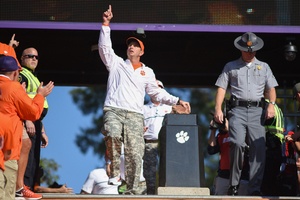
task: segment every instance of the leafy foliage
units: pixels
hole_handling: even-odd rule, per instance
[[[85,154],[90,147],[93,150],[94,154],[99,156],[101,159],[105,153],[105,144],[103,140],[103,137],[101,133],[101,128],[103,125],[103,121],[102,110],[104,102],[106,95],[106,87],[89,87],[87,88],[79,88],[71,90],[70,93],[72,95],[73,101],[79,108],[83,114],[87,115],[92,114],[93,118],[92,127],[80,128],[80,133],[76,135],[76,139],[75,141],[78,147],[80,148],[81,152]]]
[[[213,117],[209,114],[211,110],[214,111],[215,101],[215,95],[216,91],[211,89],[202,89],[196,88],[194,89],[190,89],[191,95],[190,100],[190,104],[192,109],[192,113],[197,114],[198,116],[198,125],[200,126],[202,135],[203,145],[204,160],[205,166],[205,170],[206,186],[211,188],[213,185],[215,175],[216,177],[218,166],[218,162],[219,158],[218,155],[214,156],[209,155],[207,151],[208,138],[209,138],[210,133],[209,128],[209,124]]]
[[[79,107],[83,114],[87,115],[90,114],[97,114],[102,109],[106,95],[106,88],[104,87],[88,87],[86,88],[79,88],[71,90],[70,93],[72,96],[74,103]]]
[[[41,158],[40,161],[40,166],[42,167],[43,171],[43,175],[40,180],[40,183],[44,183],[48,185],[48,186],[52,184],[59,179],[59,176],[54,173],[57,172],[59,167],[62,167],[58,164],[52,159]]]

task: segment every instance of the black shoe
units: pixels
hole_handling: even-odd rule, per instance
[[[233,196],[237,196],[238,194],[238,186],[230,186],[228,190],[227,195]]]
[[[252,196],[262,196],[261,192],[259,191],[253,191],[251,195]]]

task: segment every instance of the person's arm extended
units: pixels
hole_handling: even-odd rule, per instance
[[[19,41],[15,40],[15,35],[14,33],[9,43],[9,46],[13,47],[14,49],[19,46]]]
[[[298,140],[298,139],[300,136],[300,132],[299,131],[291,135],[287,135],[284,137],[285,141],[294,141]]]
[[[103,13],[103,25],[104,25],[108,26],[110,22],[113,17],[112,8],[110,4],[108,10]]]
[[[35,190],[36,193],[74,193],[73,188],[67,188],[66,186],[68,184],[63,185],[62,187],[58,188],[51,188],[39,186],[36,187]]]
[[[273,104],[269,103],[268,106],[268,108],[267,108],[265,117],[268,119],[273,118],[275,115],[275,109]],[[269,102],[275,102],[276,100],[276,92],[275,88],[270,88],[272,89],[268,90],[269,98]]]
[[[109,24],[111,20],[113,17],[112,9],[111,5],[109,5],[109,9],[103,13],[103,23],[100,32],[98,44],[99,55],[100,55],[102,61],[106,67],[109,72],[113,66],[114,67],[116,62],[117,63],[120,62],[124,62],[122,58],[116,55],[113,49],[112,48],[112,43],[110,35],[111,30],[110,29]]]
[[[216,137],[215,136],[217,129],[211,129],[210,137],[209,137],[208,141],[208,145],[211,146],[215,146],[216,144]]]
[[[215,137],[217,129],[213,129],[215,128],[211,129],[210,137],[209,137],[208,141],[207,150],[210,155],[212,155],[220,152],[220,149],[216,136]]]
[[[223,123],[223,119],[222,104],[225,96],[226,90],[220,87],[219,87],[217,91],[216,97],[215,102],[216,100],[215,107],[215,113],[214,117],[215,121],[219,123]]]
[[[48,144],[49,140],[47,134],[46,136],[45,128],[42,121],[41,122],[42,126],[41,137],[41,141],[42,143],[41,148],[44,148],[48,146]]]

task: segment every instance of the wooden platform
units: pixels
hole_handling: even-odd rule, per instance
[[[300,198],[300,197],[287,197],[279,196],[281,197],[275,196],[271,197],[263,196],[233,196],[235,197],[227,196],[218,196],[212,195],[198,196],[188,195],[190,196],[170,195],[103,195],[81,194],[52,194],[46,193],[44,194],[43,195],[43,200],[49,199],[54,200],[95,200],[97,199],[102,200],[106,199],[113,200],[127,199],[142,200],[232,200],[240,199],[245,200],[279,200],[277,199],[284,200],[299,200]]]

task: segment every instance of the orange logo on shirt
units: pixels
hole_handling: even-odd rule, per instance
[[[145,76],[145,71],[142,70],[140,73],[142,76]]]

